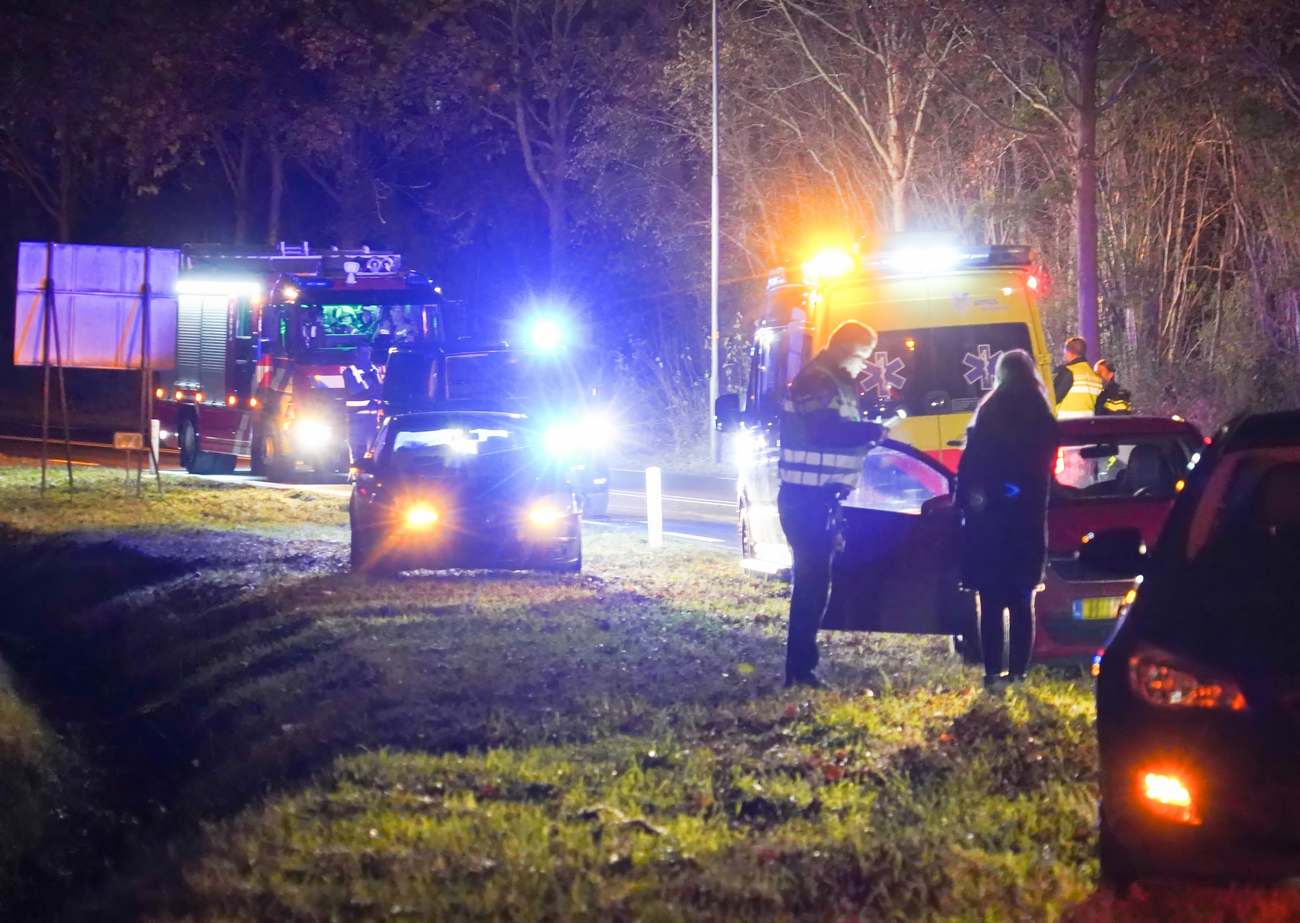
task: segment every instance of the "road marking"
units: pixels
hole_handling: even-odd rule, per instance
[[[663,498],[664,502],[670,502],[720,507],[728,509],[734,509],[736,505],[735,501],[730,501],[711,499],[686,497],[664,494]],[[628,497],[645,499],[644,491],[631,491],[612,489],[608,492],[612,496]]]
[[[592,520],[583,520],[583,528],[596,527],[610,528],[625,532],[642,532],[646,526],[645,520],[629,520],[608,521]],[[703,542],[713,544],[728,544],[725,540],[712,537],[695,535],[676,531],[664,530],[664,535],[682,539]]]
[[[704,536],[700,536],[691,534],[665,530],[663,534],[669,536],[690,540],[718,544],[727,544],[721,539]]]

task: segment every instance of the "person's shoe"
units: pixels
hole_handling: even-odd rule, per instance
[[[785,688],[791,688],[797,686],[821,690],[828,690],[832,687],[813,672],[799,675],[788,675],[785,681]]]
[[[1026,678],[1026,673],[1013,673],[1008,675],[1008,681],[1012,684],[1020,684],[1025,682]]]
[[[1008,681],[1005,674],[986,674],[983,681],[984,692],[994,695],[1002,695],[1005,691],[1008,685]]]

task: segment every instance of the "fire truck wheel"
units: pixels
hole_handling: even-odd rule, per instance
[[[255,476],[264,476],[266,472],[265,460],[263,450],[263,439],[260,433],[256,433],[251,442],[250,451],[250,473]]]
[[[234,472],[237,456],[203,451],[198,448],[198,437],[193,422],[187,419],[181,425],[178,440],[182,465],[191,474],[220,474]]]
[[[259,436],[254,456],[256,468],[260,468],[260,472],[267,480],[277,482],[291,482],[294,472],[293,460],[282,451],[282,445],[273,433],[266,433]]]

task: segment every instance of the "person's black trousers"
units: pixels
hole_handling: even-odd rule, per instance
[[[1033,606],[1034,588],[1025,589],[1007,586],[992,586],[979,588],[980,636],[986,676],[995,676],[1002,673],[1004,635],[1002,614],[1005,609],[1009,614],[1009,671],[1012,676],[1023,676],[1028,668],[1033,647],[1035,626]]]
[[[781,524],[792,549],[792,586],[787,645],[786,674],[787,681],[802,679],[812,674],[819,661],[816,636],[828,603],[834,555],[842,544],[842,530],[839,503],[832,489],[803,486],[783,483],[778,492],[778,511]]]

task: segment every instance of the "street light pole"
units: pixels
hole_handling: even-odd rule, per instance
[[[709,405],[707,409],[711,457],[715,462],[720,461],[719,436],[714,420],[714,410],[719,393],[719,351],[720,347],[719,316],[719,136],[718,76],[719,64],[718,0],[712,0],[711,13],[712,28],[711,47],[712,77],[712,159],[711,182],[711,269],[710,292],[710,374]]]

